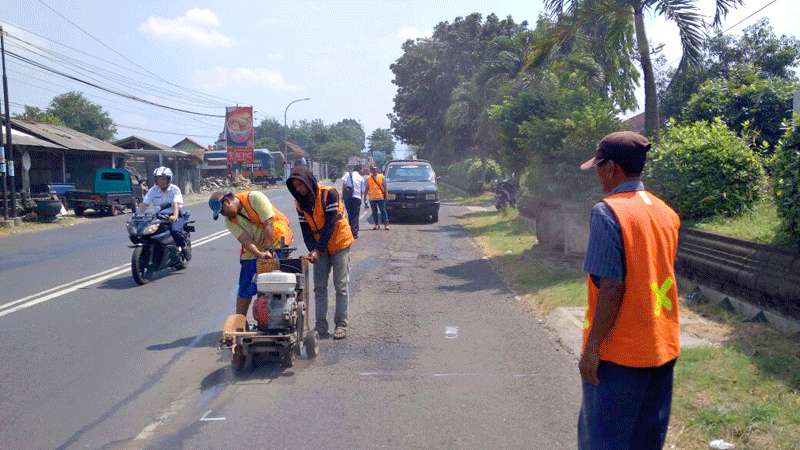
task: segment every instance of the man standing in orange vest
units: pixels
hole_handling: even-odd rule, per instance
[[[346,337],[348,323],[347,319],[349,296],[350,249],[354,240],[342,200],[335,188],[319,185],[316,179],[306,166],[298,166],[293,169],[287,181],[288,189],[295,199],[301,228],[306,246],[309,251],[307,258],[314,266],[314,276],[316,330],[321,338],[330,337],[327,318],[328,304],[328,284],[331,271],[336,294],[335,322],[334,339],[342,339]]]
[[[226,227],[241,244],[239,285],[237,297],[236,313],[246,316],[253,296],[258,292],[254,279],[257,272],[257,259],[274,257],[272,250],[283,245],[290,246],[293,240],[293,234],[286,216],[273,206],[265,194],[258,191],[243,191],[235,194],[231,192],[224,193],[216,192],[209,197],[209,206],[212,211],[213,219],[217,220],[220,214],[224,216]]]
[[[379,173],[377,167],[373,165],[370,168],[370,175],[367,179],[367,192],[372,213],[373,221],[374,225],[372,230],[379,230],[382,221],[385,230],[389,230],[388,215],[386,207],[387,189],[385,179],[383,174]]]
[[[583,270],[588,273],[588,310],[583,326],[583,350],[579,365],[584,388],[578,427],[579,449],[661,449],[667,433],[671,406],[674,365],[680,354],[680,335],[675,267],[680,221],[678,216],[667,204],[645,189],[640,177],[651,145],[644,136],[626,131],[609,134],[600,141],[594,157],[580,167],[584,170],[595,168],[606,197],[592,208],[589,243]]]

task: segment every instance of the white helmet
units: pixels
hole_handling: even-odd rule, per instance
[[[167,177],[170,181],[173,176],[172,170],[167,167],[161,166],[163,167],[159,167],[154,170],[153,174],[156,179],[159,177]]]

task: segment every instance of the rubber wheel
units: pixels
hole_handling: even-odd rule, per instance
[[[118,216],[119,212],[119,210],[116,205],[111,205],[108,210],[110,216]]]
[[[319,338],[318,333],[314,330],[306,335],[303,340],[306,356],[308,359],[312,359],[319,355]]]
[[[82,216],[85,214],[85,210],[84,209],[79,207],[75,207],[74,210],[75,215],[78,216]]]
[[[431,219],[431,223],[438,223],[439,219],[439,212],[437,211],[432,215]]]
[[[252,365],[253,361],[252,355],[245,355],[241,353],[237,345],[237,350],[232,353],[231,360],[231,367],[235,375],[240,376],[244,374]]]
[[[144,247],[138,246],[134,248],[131,260],[131,270],[134,281],[139,285],[147,284],[149,281],[147,277],[146,270],[148,262],[146,253],[144,253]]]

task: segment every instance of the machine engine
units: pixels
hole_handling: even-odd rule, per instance
[[[260,330],[290,330],[296,322],[297,314],[297,293],[296,289],[298,281],[296,274],[277,271],[257,275],[256,280],[258,295],[253,307],[253,314]]]

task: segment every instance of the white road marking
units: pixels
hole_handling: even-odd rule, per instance
[[[177,400],[172,402],[166,410],[153,422],[144,428],[133,440],[144,440],[148,439],[154,435],[156,429],[187,406],[191,398],[189,395],[185,395]]]
[[[465,377],[474,376],[478,376],[481,374],[475,373],[437,373],[432,376],[436,378],[447,377]]]
[[[200,421],[225,421],[227,417],[208,417],[208,416],[212,411],[213,410],[208,410],[200,419]]]
[[[127,263],[65,284],[0,305],[0,317],[2,317],[60,297],[86,287],[91,286],[126,272],[130,269],[130,263]],[[199,247],[230,234],[227,230],[223,230],[202,238],[198,239],[196,243],[192,243],[193,248]]]
[[[458,337],[458,333],[459,329],[457,326],[446,326],[445,329],[445,337],[448,339],[454,339]]]

